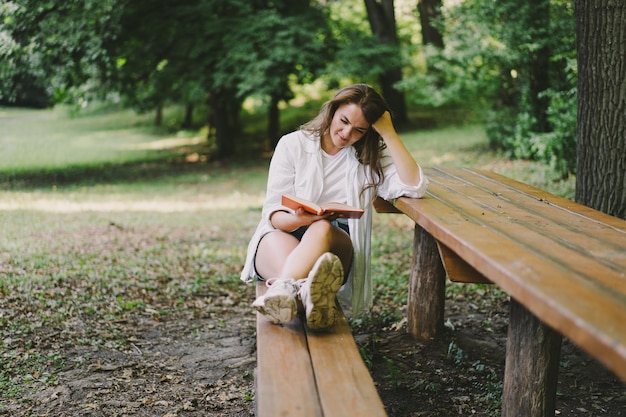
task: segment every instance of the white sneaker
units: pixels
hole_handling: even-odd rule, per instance
[[[260,296],[254,301],[252,305],[257,311],[271,320],[274,324],[291,322],[297,313],[297,302],[296,300],[298,289],[293,279],[274,279],[266,281],[268,289],[264,295]]]
[[[338,315],[338,310],[336,302],[336,295],[343,283],[344,273],[341,261],[335,254],[328,252],[320,256],[309,273],[308,278],[300,284],[299,294],[305,310],[307,324],[311,329],[318,330],[328,328],[334,324]]]

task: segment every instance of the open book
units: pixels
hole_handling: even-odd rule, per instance
[[[295,210],[302,208],[306,211],[313,214],[320,215],[327,213],[333,213],[343,218],[360,218],[364,212],[364,210],[341,203],[331,202],[319,205],[311,201],[288,194],[282,194],[282,205]]]

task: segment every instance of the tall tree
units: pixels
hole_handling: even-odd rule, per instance
[[[368,18],[372,31],[383,44],[398,45],[398,41],[394,5],[394,0],[365,0]],[[408,120],[406,104],[404,94],[394,85],[402,80],[402,62],[399,53],[396,58],[397,66],[389,69],[380,75],[380,81],[382,93],[393,111],[395,120],[399,123],[403,123]]]
[[[620,218],[626,218],[626,23],[626,3],[622,0],[576,0],[575,6],[578,60],[578,101],[576,201]]]
[[[229,46],[226,52],[227,59],[221,60],[216,67],[219,73],[230,74],[230,84],[236,86],[236,97],[244,98],[252,95],[265,98],[268,106],[267,148],[273,149],[279,139],[280,133],[279,103],[294,98],[291,88],[294,83],[306,83],[316,78],[331,58],[329,43],[331,36],[327,17],[323,8],[308,0],[276,0],[267,3],[239,21],[235,30],[225,32],[222,38],[224,44]]]
[[[534,132],[545,132],[549,131],[550,127],[547,114],[549,102],[548,97],[544,94],[550,86],[550,80],[549,75],[551,54],[548,42],[549,38],[550,24],[550,0],[528,0],[529,7],[527,23],[529,28],[533,31],[533,40],[538,47],[533,48],[529,48],[529,94],[530,108],[535,121],[533,128]]]
[[[441,31],[437,28],[436,23],[441,17],[442,0],[418,0],[417,5],[417,9],[419,14],[422,36],[422,41],[424,45],[430,44],[438,48],[444,48],[444,43]]]

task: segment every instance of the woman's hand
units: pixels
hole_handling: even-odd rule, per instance
[[[396,131],[393,125],[391,116],[389,112],[385,111],[381,117],[377,121],[372,124],[372,128],[386,141],[390,137],[396,135]]]
[[[400,179],[407,185],[419,185],[421,181],[420,168],[406,148],[399,137],[393,125],[390,113],[387,111],[371,126],[382,138],[386,145],[396,167]]]
[[[299,219],[299,223],[302,222],[301,226],[306,226],[311,224],[317,221],[325,219],[329,219],[334,213],[326,213],[321,215],[317,215],[306,212],[303,208],[298,208],[294,213],[297,219]]]

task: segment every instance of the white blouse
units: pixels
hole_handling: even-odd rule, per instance
[[[281,205],[281,194],[289,193],[313,201],[319,201],[324,189],[325,180],[321,142],[318,136],[299,130],[283,136],[278,143],[271,161],[268,176],[266,197],[262,211],[262,217],[248,246],[247,257],[240,278],[246,282],[255,281],[257,277],[254,267],[254,257],[260,240],[265,234],[275,230],[269,219],[272,213],[278,210],[292,212],[294,211]],[[357,159],[355,149],[350,146],[345,165],[345,181],[347,204],[365,209],[364,215],[359,219],[349,219],[348,224],[354,251],[354,256],[348,280],[339,292],[338,297],[346,314],[358,315],[366,308],[371,306],[373,288],[370,273],[372,214],[373,188],[369,188],[362,194],[361,191],[372,175],[368,167],[363,166]],[[381,162],[385,174],[384,182],[377,187],[377,195],[388,200],[400,197],[420,198],[424,195],[428,186],[428,180],[420,170],[421,182],[416,186],[405,185],[400,179],[388,153],[384,151]]]

